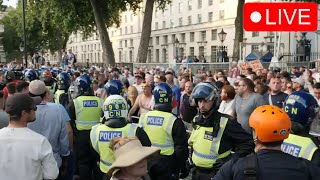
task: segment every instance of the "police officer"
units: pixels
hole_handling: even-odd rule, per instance
[[[44,70],[42,73],[42,79],[44,82],[46,86],[50,91],[53,95],[55,92],[55,82],[53,78],[52,77],[52,72],[51,74],[50,70],[46,69],[48,70]]]
[[[174,180],[179,179],[179,172],[180,174],[180,178],[185,178],[189,173],[186,167],[186,161],[189,154],[187,142],[186,130],[182,121],[171,113],[172,109],[172,104],[173,93],[171,87],[166,83],[161,83],[155,87],[153,95],[154,95],[154,102],[155,100],[154,110],[141,115],[139,122],[140,126],[145,130],[151,140],[152,146],[157,147],[161,149],[160,156],[150,161],[149,174],[150,172],[151,179],[168,180]]]
[[[113,138],[120,137],[132,137],[137,136],[143,146],[152,146],[149,138],[145,131],[134,124],[127,124],[128,106],[126,100],[122,96],[118,95],[110,95],[105,101],[103,105],[104,116],[101,124],[96,125],[92,128],[90,136],[92,145],[95,150],[100,156],[100,170],[104,173],[108,172],[114,160],[113,154],[109,146],[110,142]],[[106,175],[108,180],[112,175]]]
[[[25,72],[24,76],[25,80],[25,81],[30,82],[34,80],[39,79],[39,75],[38,74],[35,70],[31,69],[27,69]]]
[[[192,124],[193,126],[193,130],[189,139],[189,145],[193,148],[192,159],[192,180],[209,180],[214,176],[221,166],[231,158],[231,151],[235,151],[235,156],[244,156],[253,152],[254,145],[253,143],[252,136],[246,132],[236,120],[227,115],[218,112],[220,101],[219,89],[211,82],[203,82],[205,83],[200,83],[194,88],[191,96],[194,100],[198,107],[199,112],[193,120]]]
[[[244,158],[233,159],[223,165],[217,175],[212,180],[244,180],[248,179],[253,180],[282,180],[286,179],[291,180],[318,180],[320,176],[320,168],[306,160],[292,156],[281,151],[281,144],[289,135],[291,128],[291,122],[289,116],[281,109],[275,106],[269,105],[265,105],[259,107],[254,110],[249,119],[249,124],[252,129],[255,142],[255,149],[256,153],[253,153]]]
[[[57,77],[57,91],[55,93],[54,97],[55,103],[62,104],[66,108],[69,102],[68,94],[68,90],[70,86],[71,82],[71,78],[69,74],[65,72],[61,72]]]
[[[111,95],[123,95],[124,91],[123,86],[120,80],[112,80],[108,81],[105,85],[104,88],[105,91],[103,96],[102,97],[106,98]]]
[[[74,132],[76,139],[75,145],[76,147],[76,155],[78,163],[79,172],[80,180],[90,180],[93,171],[96,166],[96,162],[95,151],[91,148],[90,141],[90,131],[92,127],[100,122],[100,117],[102,110],[102,100],[94,95],[92,87],[92,82],[91,78],[87,75],[82,75],[76,79],[75,84],[75,94],[77,94],[76,98],[71,102],[69,103],[68,108],[70,114],[71,122],[75,123]]]
[[[311,125],[314,121],[318,123],[318,117],[319,119],[318,113],[319,107],[317,102],[315,98],[311,94],[301,91],[297,91],[288,96],[284,104],[284,109],[288,114],[292,122],[291,134],[289,136],[282,145],[282,149],[283,151],[292,155],[296,157],[301,157],[305,159],[309,160],[315,163],[320,167],[320,154],[319,147],[320,143],[317,138],[309,134]]]

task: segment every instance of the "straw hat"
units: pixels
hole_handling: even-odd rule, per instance
[[[108,170],[108,174],[113,174],[117,169],[131,166],[152,155],[160,152],[160,148],[142,146],[141,142],[137,139],[133,138],[125,138],[123,142],[118,142],[113,149],[115,160],[112,165],[109,171]]]

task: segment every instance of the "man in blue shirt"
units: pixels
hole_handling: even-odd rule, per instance
[[[34,131],[46,137],[49,141],[52,147],[54,156],[57,163],[59,168],[62,163],[62,157],[66,157],[70,154],[69,145],[68,132],[67,134],[66,121],[65,114],[59,109],[53,106],[48,105],[43,99],[44,99],[47,93],[46,91],[47,89],[43,81],[35,80],[30,83],[29,88],[29,94],[34,97],[41,97],[42,101],[37,107],[36,118],[38,120],[28,124],[28,127]]]

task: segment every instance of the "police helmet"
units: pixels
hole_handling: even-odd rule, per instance
[[[69,74],[65,72],[60,73],[57,77],[57,82],[59,91],[60,90],[68,90],[70,86],[71,82],[71,78]]]
[[[31,69],[30,69],[26,70],[26,71],[24,75],[26,81],[30,82],[34,80],[39,79],[38,74],[35,70]]]
[[[107,97],[103,105],[104,117],[107,122],[110,119],[119,119],[123,118],[127,119],[128,115],[128,106],[127,102],[122,96],[118,95],[112,95],[108,97]]]
[[[120,80],[110,80],[112,81],[108,81],[104,87],[105,91],[105,92],[108,96],[113,95],[123,95],[124,89],[123,91],[123,86]]]
[[[317,114],[319,109],[319,106],[316,100],[311,94],[301,91],[297,91],[292,93],[292,94],[288,96],[284,103],[284,108],[285,112],[287,112],[292,122],[293,121],[299,123],[304,126],[309,126],[312,121],[313,121]]]
[[[213,102],[213,107],[211,108],[215,109],[219,107],[220,101],[220,97],[219,90],[214,83],[210,82],[204,82],[196,85],[192,92],[191,97],[195,100],[196,104],[198,101],[202,99]]]
[[[171,86],[169,84],[162,82],[161,82],[154,88],[153,92],[155,104],[154,108],[160,108],[171,107],[173,95],[173,92]]]
[[[70,85],[69,89],[68,90],[68,94],[69,100],[72,100],[76,98],[75,89],[74,85]]]
[[[85,75],[87,74],[83,75],[82,75],[78,77],[75,81],[74,90],[74,94],[75,92],[76,97],[83,95],[91,95],[93,94],[92,85],[92,80],[89,75]]]
[[[6,71],[4,75],[5,76],[6,82],[13,82],[11,81],[15,80],[15,75],[13,71]]]

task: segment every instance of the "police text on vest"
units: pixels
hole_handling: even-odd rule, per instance
[[[163,125],[164,118],[162,117],[153,116],[149,116],[147,120],[147,123],[148,125],[161,126]]]
[[[122,132],[120,131],[101,131],[99,134],[99,141],[108,142],[110,142],[113,138],[122,137]]]

